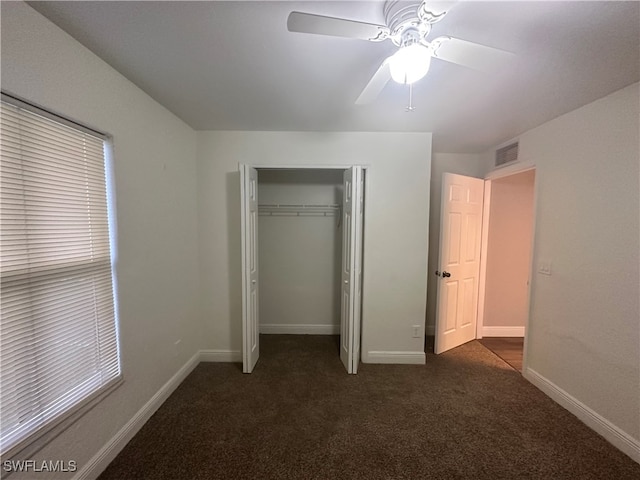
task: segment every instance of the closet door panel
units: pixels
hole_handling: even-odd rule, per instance
[[[259,357],[259,292],[258,279],[259,275],[258,248],[258,175],[256,169],[245,165],[240,165],[241,201],[241,231],[242,265],[242,303],[243,335],[243,373],[251,373]]]

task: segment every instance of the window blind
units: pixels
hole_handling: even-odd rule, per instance
[[[0,146],[0,351],[1,403],[0,438],[2,454],[32,440],[36,436],[57,424],[120,377],[120,370],[111,258],[105,166],[105,139],[33,111],[7,102],[3,95],[0,112],[1,131]]]

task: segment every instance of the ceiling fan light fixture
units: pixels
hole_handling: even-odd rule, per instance
[[[427,47],[418,43],[414,43],[400,48],[394,55],[389,58],[389,66],[392,79],[396,82],[402,84],[411,84],[419,80],[425,76],[429,70],[431,58],[431,53]]]

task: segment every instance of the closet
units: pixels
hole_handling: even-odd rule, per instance
[[[343,170],[323,170],[307,169],[303,170],[261,169],[258,173],[258,216],[259,300],[259,331],[263,334],[339,334],[341,309],[340,292],[342,237],[341,219],[343,188]]]
[[[342,168],[257,168],[240,164],[242,277],[243,369],[244,373],[251,373],[259,357],[259,334],[340,334],[340,358],[348,373],[357,373],[360,354],[364,202],[364,168],[357,166],[346,166]]]

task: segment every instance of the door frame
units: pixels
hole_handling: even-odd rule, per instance
[[[359,167],[362,169],[364,182],[364,191],[363,206],[367,203],[370,193],[368,177],[370,165],[366,164],[353,163],[333,164],[288,164],[254,163],[238,162],[238,170],[239,172],[243,165],[258,170],[265,170],[269,169],[278,170],[340,170],[344,171],[353,167]],[[365,262],[367,234],[366,235],[368,210],[365,205],[362,217],[363,227],[361,231],[361,245],[362,256],[361,261],[363,274],[360,283],[361,292],[360,307],[360,333],[358,353],[358,364],[362,355],[362,339],[364,332],[364,298],[366,289],[364,272],[366,264]],[[244,359],[245,346],[247,341],[246,335],[243,328],[242,341],[242,355]],[[241,264],[241,275],[245,267]],[[244,311],[244,304],[241,309]]]
[[[488,245],[488,235],[490,216],[491,190],[491,181],[504,178],[533,170],[537,173],[536,165],[532,162],[522,162],[500,168],[485,175],[484,204],[483,208],[479,284],[478,306],[476,330],[476,339],[481,339],[484,320],[486,285],[486,269]],[[525,321],[525,326],[523,350],[523,363],[522,374],[524,375],[528,365],[528,336],[531,320],[531,296],[535,271],[534,266],[535,238],[536,233],[539,180],[535,178],[534,183],[531,242],[527,296],[527,315]]]

